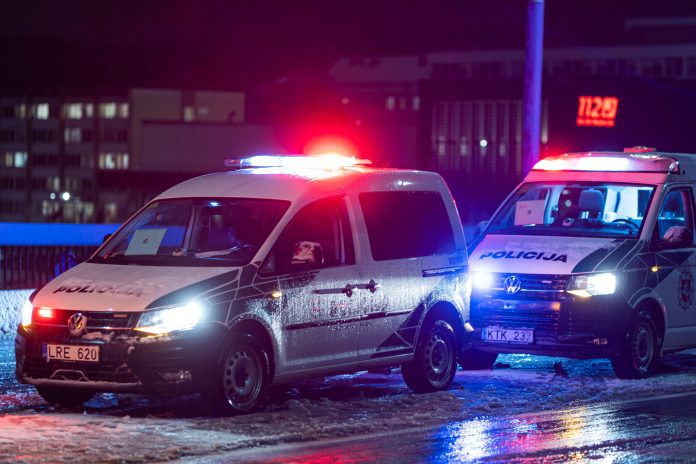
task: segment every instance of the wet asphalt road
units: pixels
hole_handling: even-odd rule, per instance
[[[197,463],[248,462],[281,463],[356,463],[369,462],[392,463],[417,462],[566,462],[661,463],[696,462],[696,392],[663,396],[630,402],[609,404],[551,412],[524,414],[504,417],[478,419],[452,423],[438,429],[422,428],[343,439],[328,440],[318,444],[282,445],[259,450],[248,450],[209,459],[192,460]]]
[[[664,380],[679,375],[689,381],[684,392],[664,395],[664,391],[645,392],[618,402],[598,403],[566,409],[564,404],[551,411],[510,415],[494,414],[457,420],[441,420],[438,425],[418,427],[395,423],[394,428],[370,433],[256,447],[180,458],[193,463],[253,462],[276,463],[352,463],[371,462],[388,463],[421,462],[642,462],[657,463],[696,462],[696,353],[688,352],[677,356],[668,369],[680,373],[662,374]],[[92,402],[89,412],[112,422],[128,417],[158,417],[175,426],[184,420],[200,416],[196,398],[166,399],[161,402],[145,397],[121,397],[103,395]],[[31,388],[14,382],[13,344],[11,339],[0,339],[0,392],[4,402],[0,413],[39,418],[43,415],[60,420],[69,420],[71,416],[60,414],[43,404]],[[400,398],[408,394],[398,376],[390,376],[384,386],[371,388],[364,378],[337,378],[329,381],[329,392],[336,390],[335,404],[349,406],[358,388],[370,396]],[[568,361],[571,375],[582,379],[589,367],[587,363]],[[612,388],[600,375],[589,374],[585,381],[573,388],[592,387],[594,383]],[[514,374],[515,382],[524,386],[524,368],[514,367],[500,372]],[[466,404],[473,389],[472,378],[467,377],[461,399]],[[563,380],[554,380],[546,384],[550,395],[561,388]],[[324,395],[328,393],[310,389],[302,396]],[[490,377],[483,377],[484,386],[496,381]],[[361,411],[346,411],[340,418]],[[237,430],[236,421],[230,421],[230,428]],[[618,385],[632,386],[635,381]],[[602,363],[590,369],[606,367]],[[203,429],[209,422],[203,419]],[[239,418],[238,422],[253,418]]]

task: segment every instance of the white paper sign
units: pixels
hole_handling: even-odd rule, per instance
[[[125,252],[125,255],[154,255],[156,254],[163,239],[167,229],[142,229],[135,231],[131,240]]]
[[[517,201],[516,205],[514,223],[517,226],[535,224],[544,224],[544,215],[546,200],[527,200],[525,201]]]

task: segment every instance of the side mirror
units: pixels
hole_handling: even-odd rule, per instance
[[[113,234],[109,233],[105,235],[104,236],[102,242],[103,243],[105,243],[112,235]]]
[[[480,221],[477,225],[474,232],[474,236],[477,237],[483,233],[489,222],[490,221],[485,220],[484,221]]]
[[[659,249],[675,249],[693,247],[693,233],[689,228],[680,226],[670,226],[667,230],[659,243]]]

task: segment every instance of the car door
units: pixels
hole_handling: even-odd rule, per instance
[[[665,193],[661,203],[654,231],[653,246],[656,252],[656,262],[661,275],[665,276],[659,283],[655,290],[667,308],[667,330],[665,346],[674,348],[693,345],[696,332],[696,309],[694,275],[694,266],[696,266],[696,248],[694,238],[694,207],[693,192],[691,186],[674,186]],[[677,243],[669,243],[678,232],[686,232],[678,228],[685,228],[688,232],[686,241],[682,239]]]
[[[279,237],[264,267],[273,270],[273,274],[278,275],[282,296],[280,321],[281,327],[280,371],[298,371],[344,364],[355,361],[357,350],[357,336],[358,326],[355,315],[359,310],[348,283],[355,280],[357,274],[349,219],[343,198],[334,197],[309,204],[299,211]]]
[[[424,301],[431,286],[426,284],[424,277],[424,259],[429,265],[440,259],[447,260],[446,255],[454,253],[453,233],[444,203],[439,192],[417,191],[363,192],[358,197],[362,218],[367,232],[368,244],[362,269],[363,282],[369,290],[361,290],[361,305],[367,309],[368,317],[361,325],[359,355],[362,360],[413,354],[417,326],[421,313],[414,313]]]

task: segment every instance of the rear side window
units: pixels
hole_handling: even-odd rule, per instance
[[[359,199],[365,220],[373,259],[377,261],[453,253],[455,249],[453,233],[446,207],[439,192],[371,192],[359,194]]]

